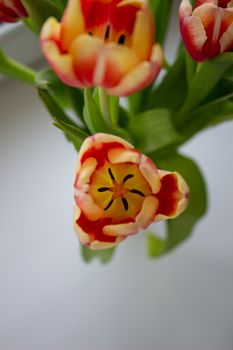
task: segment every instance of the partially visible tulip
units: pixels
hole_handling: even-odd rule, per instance
[[[76,173],[75,186],[75,199],[74,226],[81,243],[93,250],[106,249],[114,246],[129,236],[133,235],[146,228],[153,222],[163,219],[172,219],[184,211],[187,205],[189,190],[185,181],[178,173],[158,170],[152,161],[146,156],[137,151],[131,144],[120,138],[112,135],[99,133],[89,137],[85,140],[80,150]]]
[[[55,18],[49,18],[43,26],[41,34],[41,47],[46,58],[60,79],[67,85],[80,88],[98,86],[106,88],[109,94],[119,96],[126,96],[145,87],[155,79],[161,69],[163,60],[162,50],[159,45],[154,45],[154,25],[152,15],[146,0],[69,0],[60,24]]]
[[[27,13],[20,0],[0,0],[0,22],[15,22],[19,20],[24,17],[27,17]]]
[[[189,0],[182,0],[180,7],[180,31],[186,48],[192,58],[197,61],[202,61],[206,59],[217,55],[221,53],[233,51],[233,1],[225,0],[196,0],[194,8],[191,4]]]

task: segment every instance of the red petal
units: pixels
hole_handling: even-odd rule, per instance
[[[98,164],[97,167],[98,168],[102,166],[106,162],[104,161],[108,161],[108,153],[110,149],[117,148],[124,148],[124,147],[121,143],[115,142],[111,142],[109,143],[104,143],[96,145],[95,145],[89,149],[82,155],[81,162],[82,163],[88,158],[92,157],[96,159]]]
[[[116,6],[119,4],[120,0],[114,0],[110,1],[100,0],[92,1],[94,0],[82,0],[82,10],[84,15],[87,31],[99,26],[104,23],[109,24],[118,32],[123,32],[132,33],[135,21],[136,12],[138,11],[138,7],[136,6],[129,5],[121,7]]]
[[[156,193],[156,197],[157,197],[159,201],[159,205],[156,215],[161,214],[169,217],[173,215],[176,211],[177,205],[180,199],[181,199],[181,195],[179,191],[178,186],[177,178],[175,174],[168,174],[163,177],[161,181],[162,185],[161,189],[157,195]]]

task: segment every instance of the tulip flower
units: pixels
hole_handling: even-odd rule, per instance
[[[197,0],[193,8],[189,0],[182,0],[180,7],[180,31],[186,48],[192,58],[197,61],[202,61],[206,59],[217,55],[224,52],[228,52],[233,50],[233,1],[221,0]]]
[[[18,0],[0,0],[0,22],[14,22],[24,17],[27,17],[27,13],[21,2]]]
[[[49,18],[43,26],[41,34],[41,45],[43,53],[59,78],[67,85],[80,88],[99,86],[106,88],[109,94],[119,96],[126,96],[145,87],[155,79],[161,69],[163,58],[162,51],[159,45],[154,45],[154,27],[152,15],[146,0],[69,0],[60,24],[55,18]]]
[[[111,248],[129,236],[133,235],[146,228],[153,222],[163,219],[170,219],[175,217],[185,210],[188,200],[189,189],[184,179],[176,172],[158,170],[153,162],[146,156],[142,154],[126,141],[113,135],[99,133],[87,138],[81,147],[76,171],[75,188],[74,228],[81,243],[93,250]]]

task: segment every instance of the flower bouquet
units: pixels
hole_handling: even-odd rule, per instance
[[[196,224],[206,212],[207,198],[205,183],[199,168],[193,160],[181,154],[178,148],[202,130],[233,118],[232,86],[233,71],[233,2],[226,0],[181,0],[179,14],[171,12],[173,0],[110,0],[0,0],[0,21],[5,22],[23,21],[27,28],[36,34],[48,66],[40,71],[36,71],[10,58],[1,49],[0,54],[0,72],[10,77],[35,86],[56,127],[61,130],[78,153],[74,179],[74,228],[81,243],[82,256],[87,262],[97,257],[103,262],[109,262],[119,242],[144,230],[148,255],[152,258],[162,256],[176,247],[190,236]],[[181,36],[172,62],[167,61],[164,51],[169,24],[173,15],[179,16]],[[160,219],[165,221],[163,238],[156,234],[149,226]]]

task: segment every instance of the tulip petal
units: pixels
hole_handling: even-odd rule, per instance
[[[182,213],[186,209],[188,202],[189,189],[186,183],[180,174],[176,172],[171,172],[163,171],[159,170],[160,176],[161,176],[162,186],[160,192],[155,195],[159,201],[159,205],[155,220],[156,221],[163,219],[171,219],[176,217]]]
[[[152,196],[149,196],[144,200],[142,208],[136,219],[136,222],[123,223],[123,224],[108,225],[104,227],[104,233],[109,236],[130,236],[135,234],[141,229],[146,229],[151,223],[154,219],[159,204],[158,199]]]
[[[71,55],[67,54],[64,55],[60,54],[59,48],[52,41],[50,42],[46,42],[42,43],[42,46],[43,52],[48,61],[59,78],[66,84],[70,86],[81,88],[84,88],[84,86],[81,82],[77,77],[74,70],[73,65],[73,61]]]
[[[91,238],[90,235],[83,231],[79,225],[77,225],[77,220],[79,219],[81,212],[80,208],[76,205],[75,204],[74,211],[74,228],[77,235],[81,243],[85,245],[89,244],[91,242]]]
[[[159,45],[156,45],[153,47],[151,59],[150,61],[145,61],[140,64],[123,77],[119,84],[112,88],[108,88],[107,90],[110,95],[123,96],[127,96],[140,89],[143,89],[153,81],[161,70],[163,60],[162,51]]]
[[[207,36],[203,25],[200,18],[195,16],[190,16],[190,17],[183,19],[181,19],[180,25],[180,29],[183,40],[186,47],[186,48],[193,59],[198,61],[202,61],[204,58],[202,52],[203,47],[205,43],[207,40]]]
[[[93,76],[94,74],[98,56],[103,48],[103,41],[100,39],[86,34],[82,34],[75,39],[71,47],[70,52],[73,58],[74,68],[76,74],[85,86],[93,86],[94,84]]]
[[[150,186],[152,191],[152,193],[156,193],[160,190],[161,186],[161,183],[159,174],[157,169],[154,164],[148,157],[144,156],[142,156],[141,161],[139,165],[139,168],[142,174]]]
[[[158,208],[159,206],[159,202],[157,198],[153,196],[148,196],[144,201],[142,208],[136,219],[136,222],[140,228],[146,229],[151,223],[154,219]]]
[[[99,220],[103,215],[103,209],[94,202],[92,197],[89,194],[81,192],[76,189],[75,192],[75,199],[76,203],[80,208],[85,215],[89,220],[94,221]]]
[[[208,27],[216,22],[220,22],[221,24],[221,18],[219,19],[221,16],[222,10],[213,4],[211,3],[206,3],[201,6],[196,7],[193,12],[193,16],[199,17],[205,29],[208,30]]]
[[[189,0],[182,0],[182,1],[179,8],[179,15],[181,19],[183,19],[192,15],[192,6]]]
[[[232,51],[233,49],[233,23],[232,23],[225,32],[222,36],[220,40],[220,42],[221,52]]]
[[[101,145],[106,144],[118,143],[118,144],[122,145],[122,147],[133,149],[133,147],[131,144],[119,137],[114,135],[104,134],[106,133],[97,133],[87,138],[86,138],[81,147],[79,153],[79,157],[82,161],[82,159],[85,153],[91,149],[95,148],[98,149]]]
[[[61,32],[61,46],[64,51],[68,51],[74,40],[74,39],[85,31],[85,24],[80,0],[69,0],[62,19]]]
[[[154,30],[152,17],[148,7],[146,7],[142,10],[137,12],[135,25],[132,38],[132,42],[131,49],[137,53],[141,60],[147,60],[150,58],[151,50],[153,46]]]
[[[122,151],[122,148],[113,148],[108,151],[108,157],[109,161],[113,164],[120,163],[125,163],[127,162],[134,163],[138,164],[140,161],[141,155],[138,151],[134,150],[126,150]]]
[[[61,24],[53,17],[49,17],[51,18],[47,19],[42,28],[40,36],[42,43],[48,41],[53,41],[58,42],[60,38],[61,26]]]
[[[138,225],[134,222],[129,222],[131,223],[117,224],[113,225],[109,225],[105,226],[103,230],[106,235],[111,236],[117,237],[120,236],[126,237],[137,233],[139,229]]]
[[[206,3],[210,3],[215,5],[218,6],[220,2],[225,2],[223,1],[227,2],[225,1],[229,2],[229,0],[196,0],[195,3],[195,8],[196,8]]]
[[[5,1],[0,1],[0,21],[5,22],[9,22],[9,23],[18,21],[19,20],[24,17],[26,17],[28,16],[26,11],[25,9],[19,0],[7,1],[9,0]]]
[[[148,0],[120,0],[122,1],[118,2],[117,6],[118,8],[121,7],[129,5],[132,5],[140,8],[143,7],[148,4],[147,1]]]
[[[110,43],[112,44],[105,44],[104,49],[100,52],[98,57],[98,61],[96,65],[94,79],[93,81],[94,85],[98,85],[107,88],[113,87],[118,84],[123,77],[130,71],[138,65],[140,61],[136,53],[132,50],[126,47]]]
[[[91,243],[89,248],[93,250],[96,250],[109,249],[117,245],[123,240],[126,239],[123,237],[117,237],[116,241],[112,242],[108,242],[98,241],[96,240]]]
[[[75,73],[73,66],[73,60],[71,54],[62,54],[59,47],[57,43],[60,35],[60,24],[53,18],[49,18],[45,23],[42,30],[41,35],[41,46],[43,53],[55,72],[58,76],[65,84],[76,87],[83,88],[84,86],[78,79]]]
[[[97,162],[95,158],[91,157],[87,159],[86,159],[84,163],[83,163],[75,182],[75,187],[81,186],[90,182],[90,178],[96,168],[97,164]]]

